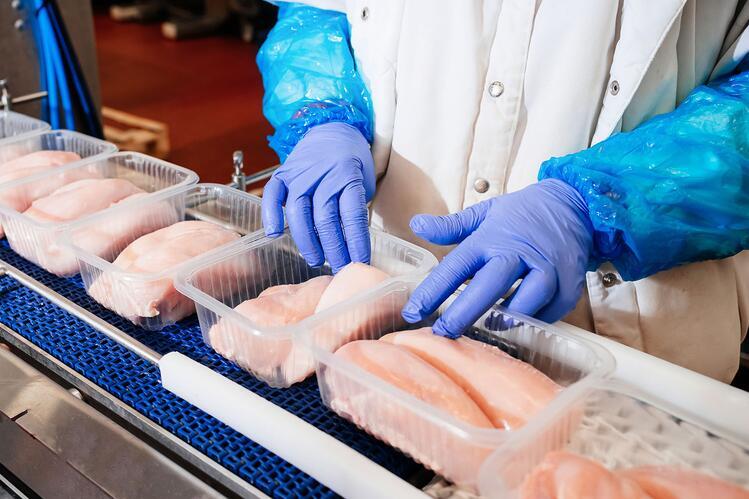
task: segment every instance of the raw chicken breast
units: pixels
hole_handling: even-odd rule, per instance
[[[568,452],[560,451],[548,453],[540,464],[536,466],[526,478],[521,487],[520,494],[520,499],[652,499],[635,481],[611,471],[596,462]]]
[[[377,437],[409,454],[416,460],[458,484],[471,485],[481,464],[490,453],[490,449],[466,442],[461,436],[418,415],[391,397],[361,385],[354,379],[342,376],[332,365],[325,370],[324,394],[330,407],[336,412]],[[361,340],[346,344],[336,351],[335,357],[352,363],[380,379],[445,412],[464,423],[479,428],[492,428],[491,422],[469,396],[448,377],[405,348],[386,342],[371,340]]]
[[[76,152],[48,150],[42,150],[23,155],[12,160],[0,163],[0,180],[5,175],[17,171],[21,171],[41,167],[53,168],[82,159]]]
[[[387,273],[375,267],[361,263],[355,262],[347,265],[338,272],[333,280],[327,288],[320,299],[315,311],[316,313],[327,309],[362,292],[374,287],[390,277]]]
[[[333,277],[317,278],[299,285],[270,287],[256,298],[240,304],[236,309],[254,325],[269,327],[288,325],[331,307],[375,286],[390,277],[387,273],[366,264],[352,263],[342,269]],[[238,324],[229,324],[222,320],[209,332],[209,341],[215,350],[274,386],[286,386],[303,380],[314,372],[314,361],[311,353],[295,339],[287,336],[272,339],[272,331],[266,331],[264,336],[249,334]],[[400,319],[400,309],[402,305],[388,303],[387,306],[373,306],[352,314],[345,321],[327,322],[312,333],[316,343],[332,351],[348,341],[361,338],[364,333],[378,327],[385,322],[392,323]],[[272,318],[268,312],[272,308],[283,312],[276,318]],[[302,306],[294,300],[304,300]],[[317,279],[313,287],[309,284]],[[231,345],[228,351],[224,350]]]
[[[694,471],[665,466],[647,466],[620,471],[620,476],[633,480],[653,499],[749,499],[749,491],[733,484],[705,474]]]
[[[269,380],[279,377],[287,378],[286,373],[277,371],[293,366],[294,358],[292,353],[293,341],[291,337],[275,337],[271,331],[263,335],[252,334],[250,328],[234,321],[229,317],[224,317],[211,328],[208,334],[209,344],[218,352],[244,369],[251,371],[257,376]],[[321,296],[334,277],[325,275],[313,278],[301,284],[283,285],[269,287],[253,299],[242,302],[234,310],[248,319],[255,325],[262,327],[276,327],[296,323],[313,314]],[[289,366],[284,366],[291,355]],[[299,362],[306,362],[304,358]]]
[[[430,327],[417,330],[398,332],[384,336],[381,340],[405,347],[436,368],[443,372],[468,393],[489,418],[495,427],[505,429],[514,429],[524,425],[530,418],[549,404],[559,391],[561,387],[531,365],[514,358],[496,347],[465,337],[454,340],[434,335]]]
[[[423,401],[448,413],[458,419],[473,426],[491,428],[491,423],[482,411],[460,387],[444,374],[415,355],[406,348],[384,342],[373,340],[359,340],[348,343],[337,350],[335,355],[346,360]]]
[[[80,160],[80,156],[74,152],[62,151],[37,151],[0,164],[0,186],[7,183],[52,170],[64,164]],[[0,190],[0,203],[20,212],[24,211],[34,200],[45,195],[64,184],[58,181],[42,179],[38,182]],[[0,226],[0,237],[5,236],[2,228]],[[60,179],[65,182],[65,176]]]
[[[47,196],[36,199],[24,213],[27,218],[44,223],[59,223],[70,222],[110,207],[133,196],[145,194],[143,190],[126,180],[120,179],[84,179],[62,186]],[[78,272],[78,264],[75,255],[68,249],[62,246],[53,233],[50,227],[38,228],[19,220],[9,220],[6,225],[7,238],[10,245],[16,252],[51,272],[61,276],[69,276]]]
[[[188,260],[239,238],[237,233],[212,223],[200,221],[182,221],[143,236],[128,245],[112,263],[123,272],[104,272],[88,287],[89,294],[99,303],[134,322],[148,328],[155,322],[161,326],[175,322],[195,312],[194,303],[175,290],[171,276],[152,280],[145,276],[139,278],[138,274],[160,273],[174,268]],[[148,321],[158,316],[158,321]]]
[[[379,337],[380,335],[401,327],[403,323],[400,313],[406,298],[403,294],[391,295],[356,305],[342,313],[325,321],[321,321],[313,329],[311,333],[315,344],[329,351],[334,351],[347,342],[360,339]],[[390,277],[387,273],[374,267],[360,263],[350,263],[338,272],[323,294],[314,313],[320,313],[350,298],[375,287]]]
[[[144,193],[144,191],[127,180],[116,178],[108,178],[106,179],[87,179],[76,181],[59,188],[47,196],[34,201],[24,213],[29,218],[42,222],[63,222],[75,220],[87,215],[103,210],[124,199],[135,194]]]

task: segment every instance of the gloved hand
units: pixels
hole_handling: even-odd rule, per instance
[[[313,127],[296,145],[287,159],[266,184],[262,200],[262,218],[266,236],[279,236],[284,230],[284,217],[282,206],[286,205],[286,213],[291,234],[301,253],[309,265],[319,267],[327,260],[335,272],[351,261],[369,263],[371,249],[368,228],[367,202],[373,197],[375,190],[374,165],[368,142],[356,128],[341,122],[332,122]]]
[[[436,334],[456,338],[507,292],[520,277],[523,281],[505,304],[509,310],[535,316],[548,322],[556,321],[573,309],[581,293],[592,248],[592,227],[585,202],[577,191],[562,181],[549,178],[520,191],[496,197],[447,216],[416,215],[409,224],[416,235],[436,244],[458,244],[417,288],[401,313],[408,322],[418,322],[432,313],[467,279],[473,277],[465,289],[434,324],[433,330]]]

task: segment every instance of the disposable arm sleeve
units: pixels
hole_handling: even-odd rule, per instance
[[[556,178],[567,182],[579,191],[587,203],[594,232],[596,264],[610,260],[625,280],[635,280],[678,265],[696,261],[727,257],[749,248],[749,71],[696,88],[674,112],[654,117],[629,133],[619,133],[590,148],[568,156],[551,159],[542,164],[538,178]]]
[[[275,133],[269,137],[269,143],[283,162],[296,144],[310,128],[318,124],[336,121],[348,123],[358,129],[368,141],[372,142],[372,109],[370,95],[358,73],[349,42],[350,37],[348,20],[344,14],[301,5],[284,3],[280,7],[276,24],[258,53],[257,63],[263,78],[265,93],[263,103],[264,114],[275,129]]]

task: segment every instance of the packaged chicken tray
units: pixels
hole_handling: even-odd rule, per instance
[[[81,222],[97,213],[119,205],[138,206],[133,203],[147,198],[157,192],[180,188],[197,182],[197,176],[194,172],[142,154],[122,152],[64,165],[43,173],[0,185],[0,222],[12,249],[25,258],[57,275],[68,276],[78,273],[78,263],[75,255],[62,241],[62,234],[75,223]],[[91,252],[101,253],[114,246],[133,230],[147,230],[145,217],[132,212],[130,217],[119,224],[103,226],[84,243]]]
[[[102,155],[116,152],[117,148],[114,144],[75,132],[64,130],[57,130],[53,131],[44,131],[22,134],[2,140],[0,144],[0,165],[28,154],[43,151],[64,151],[76,154],[82,159],[91,158]]]
[[[238,244],[216,254],[178,276],[177,288],[195,300],[203,337],[206,343],[219,353],[274,387],[287,387],[308,377],[314,372],[314,362],[310,352],[299,340],[299,332],[306,329],[306,322],[322,310],[345,310],[353,297],[376,291],[391,280],[420,278],[437,263],[435,257],[427,251],[398,238],[373,229],[371,233],[372,260],[370,265],[357,263],[349,264],[332,277],[330,267],[314,268],[307,265],[288,232],[276,239],[265,239]],[[388,310],[382,316],[376,309],[362,321],[400,323],[400,311]],[[330,342],[341,344],[355,337],[359,333],[351,330]]]
[[[316,362],[316,372],[322,398],[326,406],[371,434],[397,448],[455,484],[475,492],[480,467],[493,451],[509,441],[525,427],[548,414],[558,414],[598,379],[608,375],[616,365],[612,356],[603,348],[531,319],[519,318],[495,308],[485,314],[457,341],[432,334],[430,326],[437,314],[420,324],[408,325],[399,320],[399,312],[418,283],[394,282],[377,292],[361,298],[345,308],[321,313],[307,324],[301,338],[310,348]],[[357,330],[358,340],[339,347],[329,341],[350,330]],[[396,320],[362,321],[374,313],[382,319],[395,316]],[[571,421],[560,420],[555,427],[561,432]]]
[[[27,137],[34,134],[37,134],[50,129],[50,125],[43,121],[21,114],[9,111],[0,111],[0,146],[8,141],[19,138]]]
[[[695,403],[692,410],[679,409],[664,403],[640,390],[618,383],[606,382],[581,397],[561,412],[545,415],[537,424],[487,460],[480,473],[480,492],[488,498],[531,499],[553,497],[595,498],[692,499],[712,498],[731,499],[749,499],[749,442],[727,430],[705,424],[699,414],[699,404]]]
[[[259,198],[228,186],[211,184],[198,184],[185,189],[155,195],[127,207],[115,208],[70,227],[65,236],[77,257],[86,290],[96,301],[145,329],[158,330],[194,313],[193,301],[175,289],[173,279],[180,270],[226,245],[244,238],[252,240],[263,235]],[[104,251],[92,253],[88,242],[95,233],[105,227],[116,227],[124,223],[128,230]]]

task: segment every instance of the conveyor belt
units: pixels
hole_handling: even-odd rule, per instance
[[[277,497],[328,497],[334,495],[331,491],[302,472],[247,438],[162,388],[158,368],[147,362],[42,297],[20,285],[8,275],[0,278],[0,321],[27,339],[209,457],[269,495]],[[325,408],[320,400],[316,380],[312,378],[288,389],[273,389],[225,360],[204,344],[196,318],[192,317],[160,332],[149,332],[136,327],[100,306],[87,296],[80,277],[64,279],[52,275],[16,255],[3,240],[0,244],[0,258],[57,292],[119,328],[159,353],[177,351],[211,368],[338,439],[399,476],[407,478],[424,471],[419,465],[388,446],[370,437]]]

